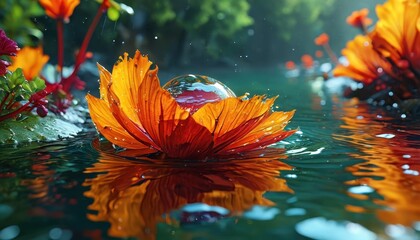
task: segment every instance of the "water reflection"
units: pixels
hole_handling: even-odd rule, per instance
[[[178,225],[184,221],[170,215],[171,210],[178,209],[185,204],[200,202],[210,205],[223,207],[228,210],[231,216],[238,215],[256,204],[266,206],[275,204],[262,196],[267,191],[277,191],[292,192],[287,186],[284,179],[279,178],[279,171],[292,168],[279,160],[286,158],[281,149],[267,149],[262,152],[252,152],[238,159],[234,159],[218,162],[196,163],[151,159],[144,157],[135,159],[125,156],[119,156],[105,152],[101,152],[99,162],[86,169],[86,173],[100,173],[96,177],[86,180],[84,186],[89,186],[89,190],[85,192],[85,196],[93,199],[93,203],[88,207],[96,213],[89,213],[88,218],[93,221],[108,221],[111,225],[108,231],[109,235],[115,237],[137,237],[143,239],[154,239],[156,235],[156,224],[160,222],[173,225]]]
[[[378,218],[389,224],[402,224],[410,227],[415,221],[420,221],[420,207],[417,203],[420,196],[420,146],[419,142],[420,136],[420,125],[418,121],[401,120],[394,117],[387,117],[391,114],[370,109],[368,105],[349,102],[343,106],[344,115],[342,119],[345,123],[340,127],[345,131],[334,136],[337,140],[349,142],[358,149],[361,153],[348,153],[352,157],[367,160],[349,167],[346,169],[359,178],[346,183],[350,185],[361,186],[354,191],[349,191],[349,195],[355,198],[363,200],[371,199],[383,208],[375,210]],[[349,206],[348,210],[355,212],[363,212],[370,211],[365,206]]]

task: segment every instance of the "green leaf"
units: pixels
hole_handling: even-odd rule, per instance
[[[0,122],[0,143],[14,143],[16,144],[34,141],[54,141],[58,140],[62,138],[72,137],[82,130],[82,129],[71,123],[58,119],[53,116],[48,115],[48,116],[44,118],[40,118],[37,116],[29,116],[22,120],[10,119]]]
[[[16,86],[20,85],[26,81],[25,76],[24,78],[23,72],[21,68],[18,68],[13,72],[11,76],[9,85],[11,89],[15,88]]]

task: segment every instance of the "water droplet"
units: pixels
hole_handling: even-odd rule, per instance
[[[383,134],[379,134],[375,136],[377,137],[389,139],[393,138],[396,136],[393,134],[389,133],[385,133]]]
[[[401,118],[404,119],[407,117],[406,114],[401,114]]]
[[[192,113],[199,109],[202,106],[207,103],[213,102],[217,102],[223,99],[230,97],[236,97],[232,90],[231,90],[225,85],[219,81],[212,78],[206,76],[196,75],[188,74],[190,75],[184,75],[174,78],[164,85],[163,88],[167,90],[175,99],[180,106],[188,110]]]

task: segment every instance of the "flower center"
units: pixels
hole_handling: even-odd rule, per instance
[[[167,90],[174,98],[180,106],[184,109],[188,110],[192,114],[200,108],[207,103],[217,102],[224,99],[231,97],[236,97],[232,90],[225,85],[219,81],[209,77],[200,75],[195,75],[189,74],[176,77],[172,79],[163,86],[163,89]]]

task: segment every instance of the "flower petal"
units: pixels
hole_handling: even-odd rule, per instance
[[[111,142],[121,147],[132,149],[138,149],[149,148],[149,147],[141,143],[131,136],[118,122],[114,117],[111,112],[108,105],[105,101],[92,96],[89,93],[86,97],[91,117],[96,126],[98,131],[106,138]]]
[[[214,136],[214,152],[220,151],[220,150],[234,141],[241,138],[250,132],[253,128],[257,126],[261,120],[266,117],[265,114],[269,111],[275,100],[275,98],[267,99],[264,100],[264,96],[255,96],[248,100],[243,100],[239,98],[228,98],[216,103],[210,103],[205,105],[192,115],[196,122],[206,127]]]
[[[137,110],[139,119],[145,131],[159,148],[170,157],[177,158],[191,157],[192,158],[200,158],[209,153],[212,145],[212,137],[210,132],[204,127],[196,123],[194,119],[190,116],[189,112],[181,108],[168,92],[161,88],[159,82],[157,75],[157,68],[148,72],[139,88],[138,103]]]
[[[141,51],[136,51],[134,58],[129,58],[127,53],[124,54],[124,57],[120,57],[119,62],[114,65],[112,72],[112,76],[111,80],[112,84],[112,90],[119,99],[121,108],[128,117],[137,124],[141,126],[136,110],[137,109],[139,92],[138,91],[141,84],[152,63],[148,59],[148,57],[143,57],[140,52]]]
[[[293,116],[295,111],[291,111],[289,112],[274,112],[268,117],[261,121],[257,127],[256,127],[250,132],[241,138],[230,144],[219,154],[224,154],[226,153],[250,151],[250,150],[263,148],[269,145],[277,142],[295,133],[297,130],[285,131],[283,130]]]
[[[39,75],[42,69],[49,59],[49,55],[44,55],[42,46],[40,46],[35,48],[31,47],[25,47],[18,51],[17,55],[14,57],[12,57],[12,64],[9,68],[9,70],[14,71],[18,68],[22,68],[24,75],[26,79],[31,80]]]
[[[111,81],[111,73],[101,65],[98,62],[97,66],[99,73],[100,81],[100,85],[99,89],[100,91],[100,99],[105,100],[103,101],[108,102],[108,91],[109,85]]]

